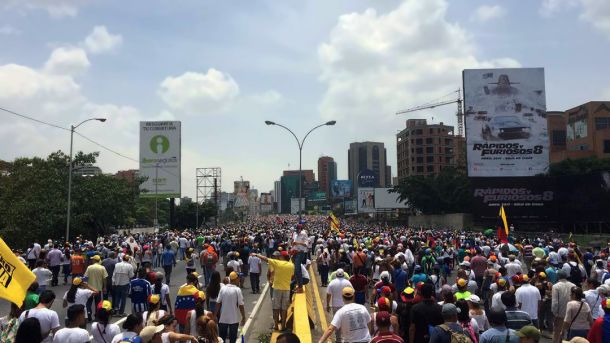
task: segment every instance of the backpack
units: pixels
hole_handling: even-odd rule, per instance
[[[452,330],[447,326],[447,325],[443,324],[438,326],[440,328],[444,331],[450,333],[451,336],[450,341],[452,343],[473,343],[473,342],[467,335],[463,333],[459,333]]]
[[[208,266],[212,266],[214,263],[214,254],[209,252],[207,252],[206,255],[206,265]]]
[[[575,266],[568,262],[568,264],[570,267],[570,271],[569,275],[568,280],[573,283],[577,286],[581,286],[580,285],[582,281],[582,275],[577,262]]]

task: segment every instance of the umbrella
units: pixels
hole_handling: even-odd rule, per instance
[[[484,235],[487,237],[493,237],[495,233],[493,229],[489,228],[491,229],[488,229],[484,231]]]

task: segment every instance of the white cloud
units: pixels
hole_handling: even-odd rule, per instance
[[[122,35],[118,34],[115,35],[108,32],[107,28],[104,26],[95,26],[92,32],[85,38],[84,43],[85,46],[90,53],[95,54],[109,52],[113,51],[120,47],[123,41]]]
[[[171,76],[166,78],[161,82],[158,93],[164,102],[171,108],[175,110],[190,114],[204,114],[215,113],[224,111],[239,94],[239,87],[235,80],[228,74],[224,73],[211,67],[205,74],[190,71],[175,77]]]
[[[267,91],[250,96],[251,100],[255,103],[262,105],[276,105],[282,103],[284,100],[282,94],[275,90],[267,90]]]
[[[5,0],[5,7],[29,10],[45,10],[52,18],[73,17],[78,14],[78,8],[88,2],[88,0]]]
[[[18,35],[22,32],[21,31],[12,26],[8,25],[4,25],[0,27],[0,35],[6,35],[4,36],[14,35]]]
[[[502,6],[498,5],[482,5],[476,9],[471,19],[475,21],[482,22],[486,22],[490,20],[495,19],[502,17],[506,14],[506,10]]]
[[[542,16],[547,17],[551,16],[559,11],[563,11],[567,9],[573,8],[579,5],[580,0],[543,0],[539,11]]]
[[[447,4],[444,0],[431,0],[427,1],[407,0],[388,14],[380,14],[369,8],[365,12],[342,15],[331,33],[328,41],[319,47],[319,57],[322,69],[320,79],[328,85],[320,109],[326,119],[354,118],[358,116],[367,118],[373,125],[393,119],[394,111],[435,98],[459,87],[462,69],[486,66],[518,66],[517,62],[509,58],[487,61],[477,60],[474,42],[466,31],[456,24],[448,22],[445,17]]]
[[[588,22],[605,35],[610,39],[610,1],[606,0],[581,0],[583,9],[580,18]]]
[[[44,69],[46,73],[61,75],[61,74],[74,75],[79,75],[89,68],[90,64],[87,54],[83,49],[74,47],[60,47],[53,50],[50,57],[45,64]]]

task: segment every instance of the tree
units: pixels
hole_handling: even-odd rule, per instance
[[[568,159],[551,164],[549,167],[548,176],[578,175],[589,174],[594,172],[610,170],[610,159],[607,158],[603,159],[598,159],[596,156],[577,159]]]
[[[472,197],[469,180],[465,173],[454,168],[446,167],[439,174],[432,176],[413,176],[407,177],[401,180],[400,184],[394,187],[390,192],[399,193],[399,201],[405,201],[414,209],[426,214],[436,214],[470,212],[472,207]]]
[[[64,240],[65,235],[67,203],[69,157],[60,151],[48,155],[46,159],[36,157],[32,158],[19,158],[3,166],[4,173],[0,173],[0,235],[12,246],[24,246],[33,242],[41,242],[48,238]],[[73,175],[72,194],[71,237],[81,234],[90,239],[94,239],[99,234],[107,233],[111,228],[127,225],[130,218],[136,217],[135,204],[139,191],[139,183],[133,183],[107,175],[85,176]],[[73,163],[76,166],[89,163],[95,163],[98,153],[85,154],[80,152],[74,156]]]

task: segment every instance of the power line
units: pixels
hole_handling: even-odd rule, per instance
[[[65,127],[34,118],[30,116],[18,113],[17,112],[0,107],[0,111],[3,111],[13,115],[42,124],[67,131],[71,131],[70,129]],[[86,140],[101,148],[118,156],[129,160],[134,162],[139,163],[139,160],[133,158],[120,153],[76,131],[73,132]],[[179,176],[167,170],[162,167],[158,168],[163,172],[176,177],[180,177]]]
[[[70,131],[70,129],[54,124],[37,119],[32,117],[15,112],[1,107],[0,106],[0,110],[23,118],[46,125],[56,128],[68,131]]]

